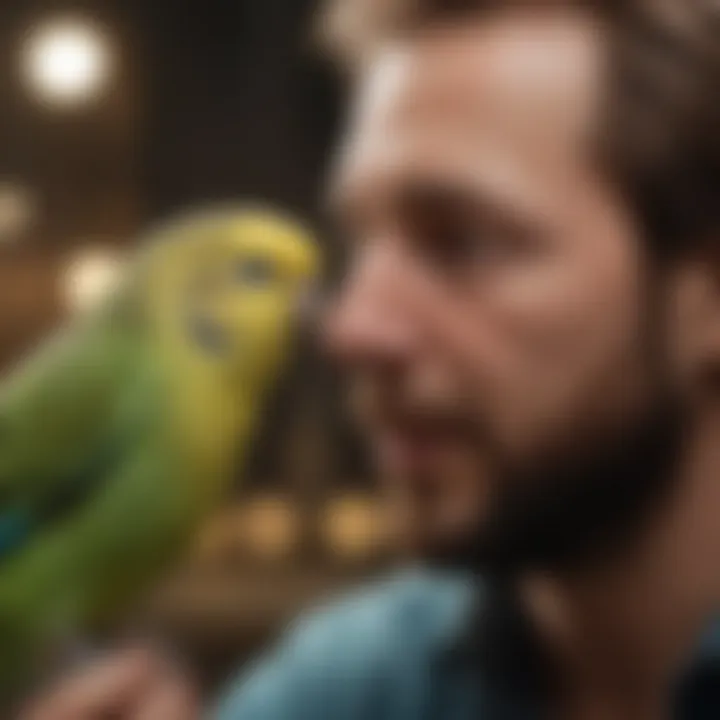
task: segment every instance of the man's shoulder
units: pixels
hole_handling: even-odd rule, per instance
[[[317,643],[330,651],[337,646],[345,654],[353,650],[361,660],[366,653],[411,652],[420,650],[422,646],[429,652],[438,649],[459,630],[473,598],[473,585],[468,576],[462,574],[434,572],[423,570],[409,570],[376,580],[322,605],[300,618],[293,630],[297,637],[305,637],[311,643]]]
[[[360,710],[376,700],[387,712],[387,717],[399,717],[395,709],[398,703],[405,707],[418,701],[421,694],[426,691],[427,669],[434,658],[459,632],[473,597],[473,584],[467,576],[418,570],[399,573],[391,577],[377,580],[318,607],[298,619],[273,652],[259,662],[236,683],[223,705],[222,720],[271,719],[290,716],[296,718],[315,717],[320,710],[332,709],[337,717],[361,717]]]

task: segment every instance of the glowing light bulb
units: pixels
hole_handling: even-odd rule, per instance
[[[112,54],[109,41],[101,29],[89,21],[73,19],[50,22],[36,28],[29,33],[23,51],[23,70],[28,86],[41,102],[55,106],[75,106],[97,98],[107,87],[112,68]]]

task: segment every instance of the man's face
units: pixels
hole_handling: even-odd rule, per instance
[[[657,390],[648,344],[648,270],[628,212],[594,164],[591,151],[601,96],[602,37],[586,17],[547,12],[543,15],[512,13],[433,30],[378,52],[362,77],[333,189],[334,199],[350,239],[350,271],[329,324],[328,343],[351,373],[356,408],[372,441],[397,530],[415,551],[428,554],[457,552],[466,540],[476,543],[484,528],[503,521],[496,515],[508,497],[540,497],[553,468],[613,446],[626,429],[644,421]]]

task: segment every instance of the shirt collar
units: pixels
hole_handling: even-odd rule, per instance
[[[713,621],[699,641],[683,676],[680,681],[692,683],[695,678],[711,676],[717,679],[720,688],[720,618]]]
[[[518,682],[535,685],[532,675],[539,670],[532,657],[532,647],[522,614],[514,605],[509,595],[491,587],[481,581],[471,582],[466,578],[463,592],[456,596],[455,612],[449,614],[450,621],[443,628],[440,656],[442,661],[467,661],[480,662],[479,669],[495,678],[502,677],[504,682]],[[717,678],[720,687],[720,615],[716,620],[712,621],[700,639],[685,672],[680,672],[681,680],[710,675]]]
[[[720,617],[710,625],[710,626],[698,645],[695,658],[695,662],[717,664],[720,670]]]

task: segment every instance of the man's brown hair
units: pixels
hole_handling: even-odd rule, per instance
[[[607,34],[609,47],[609,70],[604,101],[603,133],[598,146],[600,159],[636,210],[651,247],[664,254],[672,254],[713,239],[720,230],[720,0],[565,0],[407,0],[337,0],[323,17],[322,32],[326,43],[346,61],[361,58],[375,43],[436,23],[456,21],[520,4],[537,9],[561,5],[589,9]]]

